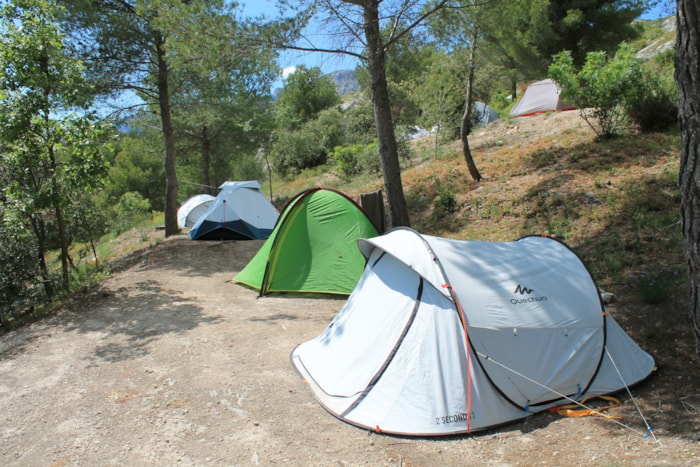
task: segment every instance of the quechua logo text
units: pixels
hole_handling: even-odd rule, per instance
[[[519,284],[518,284],[515,289],[514,293],[518,293],[522,295],[528,294],[528,295],[532,293],[533,291],[533,289],[528,288]]]
[[[517,305],[529,303],[547,301],[549,297],[542,295],[544,296],[532,296],[533,291],[535,290],[521,284],[518,284],[515,289],[513,293],[517,296],[509,300],[512,305]]]

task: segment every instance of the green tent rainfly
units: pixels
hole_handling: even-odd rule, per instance
[[[240,273],[234,277],[234,281],[256,289],[261,295],[280,292],[317,293],[348,295],[352,292],[364,269],[365,259],[358,248],[357,239],[378,236],[377,229],[364,211],[352,200],[341,192],[329,188],[315,187],[297,194],[285,207],[272,233],[257,253]]]

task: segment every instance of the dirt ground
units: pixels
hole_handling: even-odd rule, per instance
[[[371,433],[343,423],[321,408],[289,363],[289,354],[296,345],[320,334],[344,303],[344,299],[265,297],[230,281],[255,252],[262,242],[193,242],[185,235],[177,235],[127,259],[111,278],[67,301],[59,314],[2,336],[0,343],[0,464],[5,466],[142,465],[374,465],[391,466],[466,465],[513,466],[519,465],[680,466],[700,465],[698,368],[685,349],[679,358],[672,345],[655,357],[662,362],[659,371],[629,394],[619,394],[623,404],[612,413],[621,416],[620,424],[598,417],[566,418],[547,412],[491,431],[456,437],[418,439]],[[638,404],[654,435],[645,437],[645,424],[634,404]]]

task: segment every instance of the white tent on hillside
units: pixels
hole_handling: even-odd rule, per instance
[[[207,194],[198,194],[187,199],[179,208],[177,217],[178,221],[178,226],[181,228],[191,228],[207,210],[214,200],[214,196]]]
[[[199,219],[189,232],[190,238],[194,240],[218,240],[267,239],[273,230],[279,216],[278,212],[262,192],[260,183],[256,181],[241,181],[239,182],[226,182],[220,186],[220,192],[204,214]]]
[[[550,78],[530,84],[526,89],[520,99],[510,111],[510,116],[528,116],[540,113],[554,111],[573,110],[575,107],[562,101],[560,97],[560,89],[556,83]]]
[[[344,307],[321,335],[296,347],[290,356],[293,365],[322,406],[343,421],[372,431],[403,435],[428,436],[473,432],[517,420],[546,409],[593,395],[603,395],[619,391],[649,376],[655,361],[632,340],[605,309],[596,286],[587,269],[573,251],[560,241],[543,237],[526,237],[514,242],[461,241],[422,235],[408,228],[397,228],[386,234],[357,242],[368,261],[364,273]]]

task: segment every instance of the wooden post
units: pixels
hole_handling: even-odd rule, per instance
[[[374,192],[360,194],[360,200],[359,204],[374,224],[377,229],[379,234],[383,234],[386,228],[385,225],[385,213],[382,190],[381,189]]]

